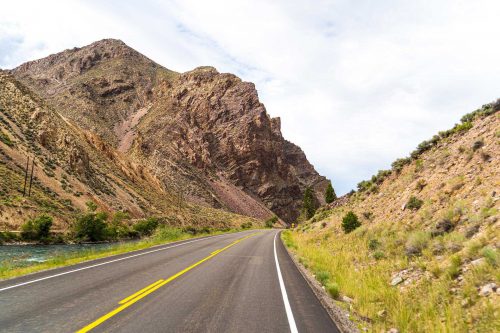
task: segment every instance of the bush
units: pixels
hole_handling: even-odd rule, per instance
[[[157,218],[151,217],[144,220],[141,220],[137,222],[137,223],[133,225],[133,230],[139,233],[140,236],[148,236],[152,235],[154,231],[155,231],[159,224],[159,222]]]
[[[179,239],[182,235],[183,233],[181,229],[166,226],[162,226],[157,229],[157,230],[154,237],[156,240],[165,241],[170,241]]]
[[[360,226],[361,226],[361,224],[356,214],[351,211],[350,211],[343,217],[342,224],[342,228],[346,234],[351,232]]]
[[[244,222],[246,223],[242,223],[240,226],[241,229],[248,229],[252,227],[252,223],[250,222]]]
[[[47,239],[50,233],[50,229],[53,223],[52,217],[46,215],[42,215],[34,219],[28,221],[22,225],[21,230],[21,237],[26,240],[38,240]]]
[[[475,151],[483,147],[484,146],[484,142],[481,138],[480,140],[475,141],[472,146],[472,150]]]
[[[328,282],[325,287],[325,288],[332,298],[337,299],[340,295],[339,287],[336,283],[332,282]]]
[[[407,157],[408,158],[400,158],[394,161],[391,165],[393,170],[397,172],[400,172],[403,168],[406,164],[407,165],[411,163],[411,158]]]
[[[335,192],[331,183],[332,182],[329,182],[327,188],[325,192],[325,200],[327,204],[332,202],[337,198]]]
[[[322,228],[324,228],[328,225],[327,224],[326,222],[322,222],[321,225]]]
[[[100,212],[96,213],[93,211],[89,211],[89,212],[78,217],[75,222],[73,226],[74,232],[76,238],[85,241],[100,241],[106,239],[106,231],[107,225],[106,221],[108,217],[106,213]],[[90,206],[88,210],[91,210]]]
[[[274,224],[278,222],[278,217],[276,216],[274,216],[270,218],[265,221],[265,227],[268,228],[273,228]]]
[[[370,239],[368,242],[368,246],[369,250],[371,250],[372,251],[377,249],[381,244],[377,239]]]
[[[430,239],[430,234],[426,232],[422,231],[418,231],[413,233],[409,236],[405,245],[406,251],[406,255],[410,257],[415,256],[419,256],[422,254],[422,250],[426,248]]]
[[[486,247],[482,249],[481,253],[486,260],[490,265],[494,267],[498,267],[500,264],[500,256],[497,250],[494,249],[490,247]]]
[[[461,268],[460,270],[461,262],[461,258],[457,255],[453,255],[450,260],[451,262],[450,266],[448,268],[447,273],[450,278],[453,279],[457,278],[460,274]]]
[[[384,252],[380,251],[375,251],[373,254],[374,259],[379,260],[383,259],[384,257],[385,259],[385,255]]]
[[[322,285],[326,285],[330,278],[330,273],[327,271],[320,271],[316,273],[316,278]]]
[[[411,196],[406,205],[406,208],[413,210],[417,210],[420,209],[423,204],[423,201],[419,199],[414,196]]]
[[[8,135],[4,133],[4,132],[0,130],[0,141],[7,145],[11,147],[15,145],[14,144]]]

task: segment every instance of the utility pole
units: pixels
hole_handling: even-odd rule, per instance
[[[29,161],[30,159],[28,155],[27,160],[25,171],[25,175],[23,191],[23,197],[25,196],[26,192],[26,188],[28,175]]]
[[[33,178],[35,164],[35,160],[33,157],[32,163],[31,174],[29,186],[28,196],[31,196],[31,190]]]

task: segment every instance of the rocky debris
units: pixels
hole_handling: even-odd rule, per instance
[[[489,296],[491,294],[496,292],[497,290],[497,284],[492,282],[482,286],[479,290],[479,295],[485,297]]]
[[[473,237],[479,230],[480,229],[480,225],[478,224],[471,226],[466,229],[465,233],[465,237],[469,239]]]
[[[473,266],[478,266],[484,263],[485,262],[485,258],[481,257],[483,258],[479,258],[472,261],[471,262],[470,264]]]
[[[397,276],[392,279],[390,284],[393,286],[395,286],[403,282],[405,280],[400,276],[399,275]]]
[[[354,300],[351,298],[347,296],[343,295],[341,298],[341,302],[342,301],[346,303],[350,303],[349,304],[353,303]]]

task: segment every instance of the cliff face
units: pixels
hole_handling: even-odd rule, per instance
[[[292,221],[298,216],[303,192],[306,186],[312,186],[317,193],[318,201],[322,202],[327,180],[316,172],[300,148],[284,139],[281,134],[279,118],[270,118],[252,83],[244,82],[232,74],[222,74],[210,67],[203,67],[181,74],[165,69],[119,41],[104,40],[79,49],[68,50],[42,59],[24,64],[11,71],[14,76],[40,94],[62,115],[84,129],[96,134],[116,150],[126,154],[135,162],[148,167],[167,191],[178,193],[191,201],[261,218],[269,217],[274,212],[286,221]]]

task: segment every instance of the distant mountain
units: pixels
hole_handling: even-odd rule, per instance
[[[270,118],[258,97],[254,85],[243,81],[231,74],[222,74],[210,67],[201,67],[186,73],[177,73],[162,67],[118,40],[106,39],[81,48],[76,48],[23,64],[3,76],[4,80],[14,83],[52,111],[54,116],[68,127],[75,145],[90,145],[92,152],[83,147],[88,156],[82,158],[99,164],[103,180],[118,174],[113,169],[131,179],[133,186],[139,185],[146,189],[182,198],[197,205],[213,207],[262,219],[276,214],[289,223],[298,216],[304,190],[308,185],[314,189],[318,202],[322,203],[327,180],[316,172],[300,148],[284,139],[280,133],[280,118]],[[129,203],[119,195],[110,206],[129,207]],[[162,210],[156,199],[144,204],[144,210],[150,210],[152,201],[157,210]],[[25,116],[33,118],[33,112],[30,108]],[[7,125],[3,130],[15,135]],[[93,176],[95,172],[87,170],[88,174]],[[146,174],[133,176],[133,172]],[[7,108],[1,113],[7,116]],[[34,126],[38,126],[37,121],[32,121]],[[67,160],[61,166],[66,167]]]

